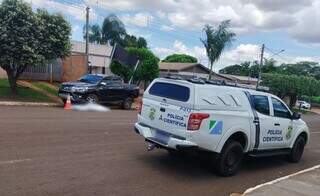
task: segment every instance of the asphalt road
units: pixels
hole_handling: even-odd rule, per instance
[[[296,164],[289,163],[282,158],[249,159],[245,161],[240,172],[234,177],[223,178],[211,173],[209,169],[210,165],[205,159],[195,156],[171,157],[167,152],[162,150],[146,151],[146,144],[143,139],[133,132],[133,124],[136,119],[136,111],[129,111],[115,110],[105,113],[65,111],[60,108],[32,107],[8,107],[0,106],[0,196],[23,195],[37,196],[50,195],[54,196],[63,195],[85,196],[92,195],[188,195],[227,195],[234,192],[240,193],[248,188],[320,163],[320,116],[314,115],[307,115],[303,117],[308,123],[311,130],[311,141],[306,148],[303,158],[300,163]]]

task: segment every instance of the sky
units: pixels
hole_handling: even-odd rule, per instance
[[[214,64],[214,70],[217,71],[226,66],[243,62],[258,60],[262,43],[266,45],[265,57],[274,59],[280,63],[289,63],[301,61],[315,61],[320,62],[320,0],[25,0],[31,3],[34,8],[45,8],[52,12],[58,12],[63,14],[72,26],[72,40],[83,41],[82,30],[85,23],[85,7],[90,6],[90,24],[102,24],[104,18],[110,14],[115,14],[124,22],[128,34],[132,34],[136,36],[141,36],[147,39],[149,48],[161,59],[172,53],[185,53],[197,57],[200,63],[207,65],[208,61],[200,38],[206,38],[202,30],[205,23],[216,27],[222,20],[231,20],[230,30],[237,34],[236,39],[223,53],[219,61]],[[280,50],[285,50],[280,54],[276,55]]]

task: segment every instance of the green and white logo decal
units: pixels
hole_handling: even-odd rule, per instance
[[[290,139],[292,135],[293,128],[290,124],[288,127],[288,129],[286,135],[286,139],[289,140]]]
[[[152,121],[153,120],[155,119],[155,115],[156,111],[154,108],[151,108],[149,112],[149,117]]]
[[[209,125],[210,134],[220,134],[222,133],[223,125],[223,121],[210,120]]]

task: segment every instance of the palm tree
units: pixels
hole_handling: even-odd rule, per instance
[[[101,44],[103,43],[102,36],[102,32],[101,28],[99,24],[95,24],[93,25],[89,25],[89,43],[94,43]],[[85,41],[86,38],[86,27],[84,24],[83,29],[83,37]]]
[[[206,50],[207,56],[209,60],[210,64],[210,67],[209,80],[211,79],[213,64],[217,61],[218,61],[224,49],[233,42],[236,35],[235,33],[229,31],[228,29],[230,25],[230,20],[226,20],[221,22],[217,28],[218,29],[214,29],[211,25],[206,24],[203,30],[206,34],[206,39],[200,39],[203,44]]]
[[[105,19],[103,23],[102,30],[102,35],[103,41],[107,42],[111,45],[113,46],[116,43],[121,43],[123,40],[126,34],[126,32],[124,24],[122,22],[116,15],[112,14],[105,18]]]

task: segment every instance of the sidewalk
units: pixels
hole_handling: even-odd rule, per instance
[[[267,196],[271,195],[276,196],[304,196],[320,196],[320,165],[314,167],[286,176],[264,184],[248,189],[243,195],[248,196]]]
[[[311,111],[317,114],[320,114],[320,108],[313,108]]]
[[[0,101],[0,106],[42,106],[55,107],[62,106],[62,104],[60,103],[53,103],[37,102],[27,102],[11,101]]]

